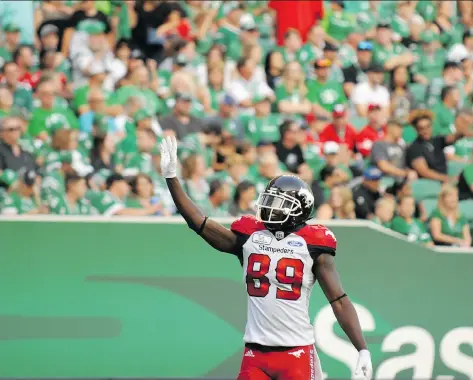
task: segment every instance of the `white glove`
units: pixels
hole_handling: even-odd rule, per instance
[[[175,178],[177,174],[177,142],[175,136],[169,137],[164,138],[160,145],[161,159],[160,163],[162,175],[166,178]]]
[[[364,349],[360,351],[359,350],[359,355],[358,360],[355,371],[355,378],[361,378],[366,380],[370,380],[372,376],[372,366],[370,353],[368,350]]]

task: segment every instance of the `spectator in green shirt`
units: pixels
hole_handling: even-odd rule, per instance
[[[85,178],[76,174],[71,174],[66,176],[65,183],[66,190],[65,194],[52,194],[48,201],[49,210],[51,214],[62,215],[90,215],[95,213],[95,212],[90,203],[85,197],[87,190],[87,186]]]
[[[459,201],[458,189],[454,186],[450,184],[445,184],[440,192],[438,200],[438,207],[432,212],[430,223],[430,228],[432,237],[436,245],[458,246],[467,248],[471,246],[472,240],[470,233],[470,229],[467,220],[460,210]]]
[[[246,181],[242,181],[237,187],[233,198],[233,202],[229,206],[228,210],[231,216],[238,217],[245,215],[255,215],[254,202],[257,195],[255,186],[252,182]]]
[[[398,215],[393,218],[390,229],[406,236],[409,242],[420,243],[433,247],[433,243],[430,235],[428,232],[426,227],[423,222],[418,219],[414,218],[414,214],[416,206],[415,203],[415,199],[411,196],[405,196],[399,199],[397,211]]]
[[[420,36],[422,44],[422,47],[418,53],[418,60],[413,64],[412,71],[416,82],[424,84],[428,84],[433,79],[437,77],[441,77],[443,68],[446,58],[446,51],[440,47],[438,41],[438,35],[430,30],[425,30]]]
[[[40,106],[34,109],[33,112],[29,127],[29,132],[33,137],[37,137],[45,141],[48,140],[50,134],[50,130],[53,124],[61,123],[70,128],[79,129],[78,121],[76,117],[70,109],[55,108],[54,103],[55,85],[53,81],[49,80],[40,82],[37,87],[37,96],[40,102]]]
[[[440,97],[441,93],[443,87],[448,86],[456,86],[460,90],[461,98],[461,103],[463,103],[465,93],[463,84],[464,76],[461,65],[458,62],[446,61],[443,67],[442,76],[434,78],[430,83],[426,91],[425,104],[426,108],[431,109],[436,103],[440,101]]]
[[[122,216],[146,216],[155,214],[161,207],[160,203],[147,206],[143,208],[133,208],[127,207],[124,203],[127,196],[129,194],[130,188],[124,177],[119,174],[115,173],[107,177],[106,184],[107,190],[93,197],[91,201],[92,205],[97,211],[100,214],[106,216],[113,216],[117,215]]]
[[[297,59],[305,69],[306,67],[310,70],[310,67],[315,60],[321,58],[323,54],[323,48],[325,44],[325,32],[322,26],[316,23],[308,32],[307,41],[298,52]]]
[[[330,68],[332,64],[328,59],[318,59],[314,64],[316,79],[309,81],[307,85],[308,89],[307,99],[313,104],[313,110],[316,114],[331,118],[331,114],[335,105],[338,104],[343,104],[347,102],[342,85],[342,83],[329,80]]]
[[[202,156],[194,154],[187,157],[182,163],[182,174],[184,189],[190,198],[203,210],[209,210],[211,207],[209,199],[209,185],[205,179],[206,169],[204,160]]]
[[[27,84],[22,83],[18,81],[19,76],[18,67],[16,63],[12,61],[5,63],[5,64],[2,70],[3,74],[3,78],[1,83],[6,85],[13,94],[13,105],[18,108],[22,108],[31,113],[33,106],[33,100],[31,87]]]
[[[275,89],[276,103],[278,111],[284,115],[298,117],[310,113],[312,108],[311,103],[306,99],[307,89],[305,82],[305,76],[300,65],[297,61],[293,61],[286,64],[283,72],[282,79]]]
[[[296,60],[298,51],[302,48],[302,42],[299,30],[293,29],[288,29],[284,35],[284,39],[283,46],[279,49],[283,56],[284,61],[286,64]]]
[[[0,69],[6,62],[11,61],[14,53],[18,48],[20,44],[21,28],[17,25],[13,23],[7,23],[2,27],[4,36],[4,44],[0,48]]]
[[[38,190],[37,174],[31,170],[20,173],[18,182],[15,190],[8,193],[3,199],[0,205],[1,214],[5,215],[38,214],[43,213],[48,213],[44,206],[40,206]]]
[[[455,133],[455,115],[458,108],[459,108],[460,96],[459,90],[454,86],[445,86],[441,92],[440,101],[432,109],[435,115],[433,123],[433,136],[444,135]]]
[[[230,198],[230,188],[227,182],[216,179],[211,181],[209,187],[209,199],[210,203],[209,216],[216,217],[225,217],[229,216],[228,209],[228,202]]]
[[[400,44],[393,42],[393,35],[391,25],[384,21],[377,25],[375,42],[373,44],[373,62],[382,65],[386,71],[390,71],[395,67],[400,65],[409,66],[415,61],[415,56]]]
[[[342,186],[336,186],[331,189],[330,196],[327,203],[323,203],[317,210],[316,219],[322,220],[341,219],[345,220],[356,219],[355,211],[355,204],[353,200],[352,192],[349,188]]]
[[[377,200],[375,206],[375,210],[374,217],[370,220],[377,224],[390,229],[396,206],[396,202],[391,198],[384,197]]]
[[[323,19],[322,24],[327,34],[329,40],[333,43],[337,43],[343,41],[347,36],[350,32],[356,25],[356,20],[354,16],[345,11],[345,5],[343,0],[330,0],[331,7],[325,14]]]
[[[129,208],[140,209],[150,208],[154,205],[159,205],[162,207],[152,215],[162,216],[168,216],[170,215],[169,211],[163,206],[162,201],[159,197],[154,194],[153,182],[151,177],[143,173],[139,173],[132,179],[130,183],[131,191],[131,195],[126,198],[125,206]]]

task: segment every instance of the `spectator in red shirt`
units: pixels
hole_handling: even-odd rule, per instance
[[[368,109],[368,123],[358,134],[356,138],[356,147],[358,152],[365,158],[371,155],[371,149],[375,141],[384,138],[386,130],[386,127],[384,123],[384,117],[380,105],[376,104],[369,104]]]
[[[41,75],[39,72],[32,74],[30,71],[34,64],[34,59],[33,50],[31,46],[27,45],[21,45],[15,52],[13,58],[18,67],[19,75],[18,82],[28,84],[34,89],[37,84]]]
[[[321,142],[325,143],[326,142],[331,141],[335,142],[339,144],[345,144],[349,150],[354,151],[354,149],[356,142],[357,133],[353,126],[349,125],[347,118],[346,109],[343,104],[336,104],[332,114],[333,118],[333,122],[327,125],[322,132],[319,137]]]

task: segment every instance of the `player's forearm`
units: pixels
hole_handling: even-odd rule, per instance
[[[357,350],[368,349],[364,338],[356,311],[353,305],[347,296],[337,301],[331,305],[337,320],[345,333]]]
[[[197,232],[200,228],[205,218],[204,214],[202,212],[187,195],[181,185],[177,177],[172,178],[167,178],[166,182],[176,207],[179,212],[186,221],[187,225],[193,230]]]
[[[180,184],[178,179],[175,177],[166,179],[168,187],[177,209],[186,221],[189,227],[190,228],[200,234],[201,237],[210,245],[221,252],[234,253],[237,245],[236,236],[229,230],[215,221],[209,220],[204,224],[205,218],[204,214],[202,212],[187,195]]]

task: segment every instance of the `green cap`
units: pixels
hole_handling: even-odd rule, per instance
[[[135,113],[133,117],[135,122],[138,122],[145,119],[154,117],[153,116],[153,114],[147,109],[141,108],[143,109],[140,109]]]
[[[69,124],[59,121],[58,121],[51,123],[49,126],[51,136],[53,136],[58,130],[63,129],[70,129],[70,128]]]
[[[100,21],[90,20],[85,20],[87,21],[82,21],[79,25],[79,30],[84,31],[90,35],[96,35],[101,34],[105,32],[105,25],[104,23]]]
[[[11,22],[9,23],[7,23],[3,28],[4,32],[11,32],[9,33],[21,32],[21,29],[19,25],[15,23]]]
[[[439,35],[431,30],[426,30],[422,32],[420,36],[421,41],[425,43],[430,43],[439,39]]]
[[[0,175],[0,182],[4,183],[5,184],[9,187],[15,182],[18,180],[18,176],[16,172],[10,169],[4,169]]]
[[[106,115],[100,114],[95,114],[93,124],[96,131],[106,134],[108,133],[109,129],[108,117]]]

